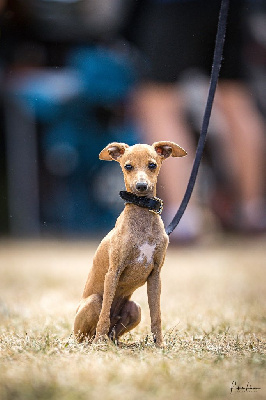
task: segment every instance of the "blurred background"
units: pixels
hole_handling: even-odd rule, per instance
[[[143,44],[146,32],[142,34],[143,20],[147,7],[167,7],[176,1],[150,0],[0,0],[0,79],[1,83],[0,114],[0,236],[5,237],[27,237],[31,238],[50,237],[90,237],[101,236],[111,228],[124,205],[117,192],[123,189],[123,176],[117,163],[106,163],[98,160],[98,154],[109,142],[119,141],[131,144],[146,141],[150,144],[158,139],[144,133],[143,118],[137,106],[145,110],[146,105],[143,99],[143,83],[152,82],[150,73],[152,61]],[[253,234],[265,232],[265,161],[258,166],[260,194],[251,203],[259,206],[260,212],[256,221],[246,225],[235,221],[240,196],[236,194],[230,168],[221,151],[220,139],[223,116],[215,106],[212,118],[206,151],[201,168],[196,197],[197,213],[190,212],[190,220],[186,224],[198,225],[198,215],[205,209],[197,233],[187,227],[187,237],[178,239],[192,240],[214,230]],[[243,40],[241,47],[245,72],[245,88],[251,97],[261,133],[265,137],[264,120],[266,112],[266,6],[263,0],[250,0],[244,2],[245,24]],[[194,141],[196,141],[200,130],[209,78],[209,74],[197,67],[182,72],[182,77],[167,83],[177,92],[182,88],[184,103],[184,116]],[[159,195],[166,200],[166,214],[173,218],[175,211],[170,203],[167,184],[160,182]],[[210,69],[215,33],[207,44],[210,54]],[[259,144],[263,161],[265,154],[260,137]],[[172,202],[178,207],[179,193]],[[183,1],[190,6],[198,0]],[[181,198],[185,189],[185,183],[180,189]],[[148,97],[148,106],[153,101]],[[204,32],[205,24],[199,28]],[[247,117],[241,114],[240,119]],[[182,51],[178,56],[182,59]]]

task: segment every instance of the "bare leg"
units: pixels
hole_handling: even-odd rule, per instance
[[[169,223],[182,199],[186,189],[192,166],[195,154],[195,147],[193,142],[191,133],[185,121],[182,94],[175,85],[159,84],[146,84],[136,91],[133,101],[133,108],[136,120],[146,142],[150,144],[156,141],[165,140],[176,142],[187,151],[188,155],[184,158],[178,160],[171,158],[162,168],[160,172],[158,188],[159,194],[163,197],[165,204],[164,218],[166,223]],[[180,224],[180,233],[186,235],[184,230],[187,229],[187,238],[195,236],[199,233],[199,223],[194,216],[197,212],[196,197],[197,196],[193,195],[189,206],[181,222],[185,222],[182,228]]]
[[[102,306],[102,296],[94,294],[81,301],[79,308],[78,308],[74,324],[74,333],[77,338],[80,343],[86,338],[89,340],[94,336],[96,332],[96,328],[101,310]]]
[[[142,132],[147,143],[151,144],[156,141],[165,140],[176,142],[187,151],[188,155],[184,159],[180,160],[178,168],[176,164],[179,160],[169,159],[167,164],[162,167],[159,178],[162,185],[165,189],[164,197],[168,204],[175,204],[182,199],[182,195],[184,192],[192,165],[194,152],[194,146],[191,140],[191,134],[185,123],[181,96],[177,95],[176,88],[172,85],[155,85],[151,84],[142,87],[136,92],[134,105],[135,107],[136,118]]]
[[[230,135],[225,136],[227,151],[227,156],[235,159],[230,163],[235,166],[235,181],[237,189],[239,207],[247,224],[259,224],[263,213],[263,208],[264,175],[265,141],[264,137],[265,125],[256,108],[247,90],[242,84],[238,83],[224,82],[220,87],[219,104],[223,112],[229,129]]]

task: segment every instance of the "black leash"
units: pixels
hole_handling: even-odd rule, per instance
[[[170,235],[179,223],[189,202],[195,183],[204,149],[211,112],[221,65],[226,29],[227,19],[229,4],[229,0],[222,0],[219,17],[213,61],[210,84],[208,96],[204,114],[202,126],[199,139],[195,158],[192,170],[184,197],[178,210],[172,221],[166,229],[166,233]]]

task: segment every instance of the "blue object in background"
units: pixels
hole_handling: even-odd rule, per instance
[[[123,180],[121,171],[117,163],[107,163],[99,161],[98,154],[110,141],[122,141],[132,144],[138,141],[134,127],[112,117],[116,107],[124,102],[136,81],[134,69],[128,58],[123,55],[102,48],[82,46],[71,50],[68,55],[65,68],[59,70],[55,69],[36,72],[23,79],[16,93],[24,103],[26,112],[31,112],[41,123],[41,156],[45,171],[41,178],[41,218],[44,232],[67,235],[94,234],[110,229],[123,205],[118,194],[119,190],[123,189]]]
[[[113,52],[100,47],[80,47],[71,51],[68,58],[67,64],[79,73],[80,78],[82,82],[82,91],[84,96],[84,100],[93,104],[103,105],[110,104],[120,101],[127,95],[132,86],[135,82],[136,78],[133,67],[127,57]]]

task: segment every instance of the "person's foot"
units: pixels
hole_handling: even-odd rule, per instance
[[[199,239],[201,232],[201,216],[200,212],[197,207],[189,206],[182,217],[178,225],[175,230],[171,233],[170,238],[170,244],[178,245],[179,244],[183,245],[187,245],[195,243]],[[170,209],[166,210],[164,221],[166,226],[168,225],[173,218],[177,210],[173,208],[168,208]]]
[[[262,200],[256,200],[244,204],[235,210],[233,217],[233,224],[235,227],[235,229],[241,233],[248,234],[255,234],[266,233],[266,203]]]
[[[244,203],[240,205],[228,197],[220,193],[220,195],[214,197],[213,208],[216,215],[219,219],[223,228],[230,231],[242,234],[255,234],[266,233],[266,204],[263,199],[259,199]]]

